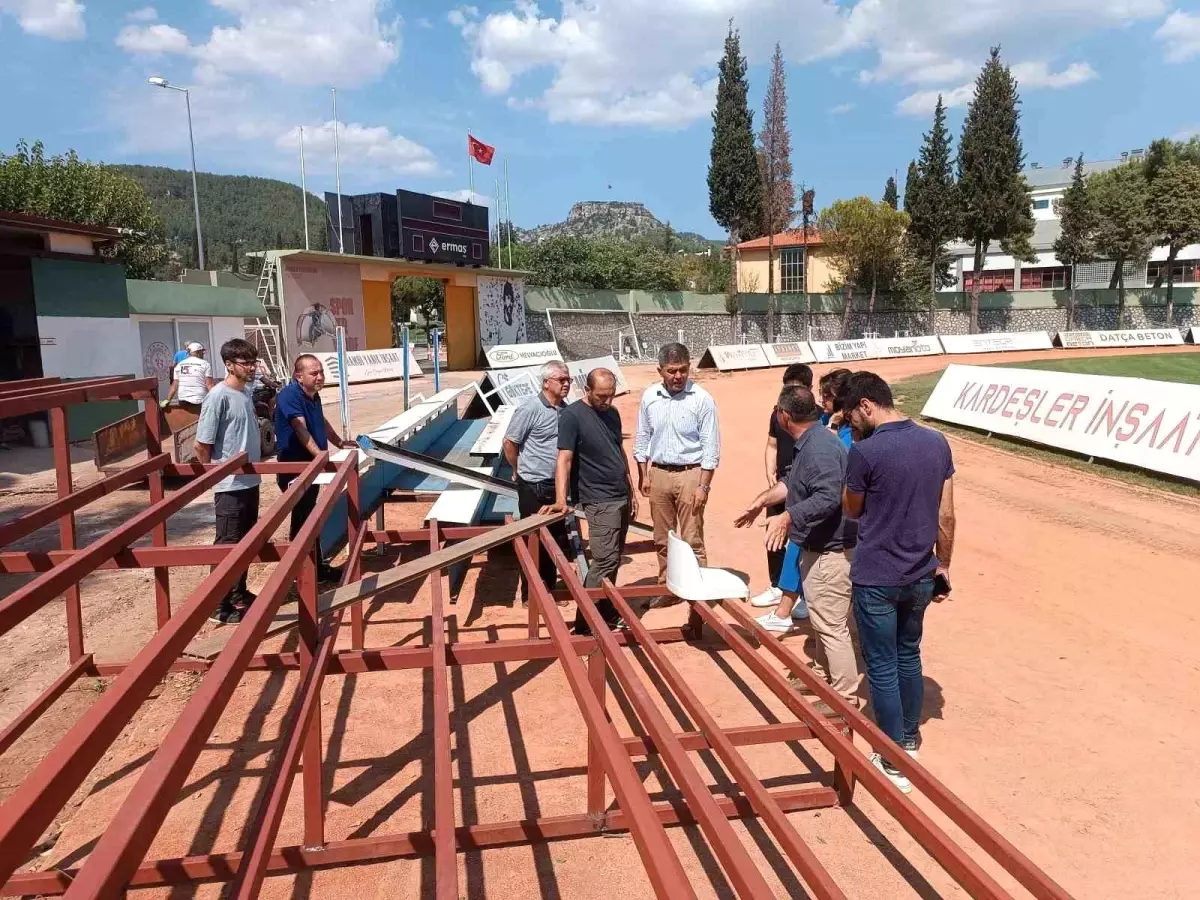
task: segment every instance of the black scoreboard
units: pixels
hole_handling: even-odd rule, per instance
[[[381,193],[342,197],[341,226],[345,252],[360,255],[449,263],[466,266],[486,266],[489,261],[488,207],[399,189],[394,196]],[[326,201],[329,212],[328,231],[330,251],[339,251],[338,230],[337,195],[326,192]]]

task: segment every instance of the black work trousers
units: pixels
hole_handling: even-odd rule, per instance
[[[521,519],[537,514],[541,507],[555,503],[555,483],[553,479],[538,481],[528,481],[518,478],[517,484],[518,498],[518,511]],[[557,584],[558,576],[556,567],[548,552],[540,547],[538,561],[540,575],[548,591],[553,591]],[[560,520],[549,527],[549,531],[566,557],[570,560],[573,556],[569,544],[565,522]],[[521,584],[522,601],[528,603],[528,587],[522,575]]]
[[[232,491],[221,491],[214,493],[215,531],[214,544],[237,544],[247,535],[258,521],[260,488],[256,486]],[[239,580],[226,596],[224,604],[236,603],[245,599],[248,593],[247,580],[247,572],[243,572]]]

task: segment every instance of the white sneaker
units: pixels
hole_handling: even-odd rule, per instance
[[[902,793],[907,794],[911,793],[913,787],[908,778],[890,764],[883,760],[881,754],[877,753],[872,753],[870,759],[871,763],[885,775]]]
[[[762,608],[773,607],[777,606],[782,597],[782,591],[777,587],[772,586],[750,599],[750,603],[753,607]]]
[[[766,630],[773,633],[787,634],[791,632],[795,627],[790,617],[780,617],[773,611],[756,618],[757,623]]]

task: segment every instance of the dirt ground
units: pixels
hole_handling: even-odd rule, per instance
[[[1187,600],[1200,577],[1200,504],[955,440],[958,531],[953,598],[930,610],[924,646],[926,699],[922,762],[1077,898],[1194,898],[1200,862],[1200,787],[1189,750],[1200,738],[1200,616]],[[529,662],[451,669],[457,821],[471,823],[581,812],[584,801],[585,730],[558,663]],[[322,700],[329,840],[419,829],[431,820],[429,673],[399,672],[328,678]],[[224,713],[150,854],[162,857],[234,850],[248,839],[240,830],[256,803],[296,675],[250,673]],[[630,837],[615,836],[459,855],[461,896],[471,898],[637,898],[653,896]],[[791,818],[850,898],[959,897],[965,894],[861,788],[854,807],[792,814]],[[761,489],[763,432],[780,372],[701,376],[719,404],[724,447],[706,519],[711,564],[743,571],[760,590],[766,571],[761,530],[733,530],[732,517]],[[125,730],[61,819],[62,834],[30,868],[76,865],[84,858],[186,701],[199,676],[172,676]],[[128,659],[145,642],[154,626],[148,573],[103,573],[84,582],[87,645],[102,660]],[[724,726],[790,718],[730,651],[673,643],[666,650]],[[0,728],[66,667],[62,606],[55,604],[0,639]],[[432,861],[399,861],[268,879],[264,897],[431,896]],[[479,558],[447,620],[453,641],[522,636],[524,617],[511,564]],[[0,760],[1,801],[103,690],[98,680],[84,679]],[[422,587],[368,611],[368,646],[413,645],[428,638],[429,590]],[[772,788],[811,783],[828,760],[815,742],[744,749],[746,757]],[[0,513],[6,519],[51,499],[52,484],[33,457],[3,455]],[[779,897],[807,897],[766,830],[752,821],[734,825]],[[668,829],[701,897],[734,896],[696,830]],[[144,490],[108,496],[81,517],[81,538],[94,536],[144,506]],[[378,385],[354,389],[355,430],[364,430],[395,414],[397,389]],[[206,542],[211,532],[211,502],[205,496],[171,521],[171,542]],[[936,370],[954,357],[867,363],[889,380]],[[639,392],[655,375],[643,366],[625,372],[635,391],[617,402],[630,440]],[[635,542],[620,581],[641,581],[655,572],[651,547]],[[428,503],[392,503],[387,510],[389,525],[420,522]],[[669,780],[655,761],[637,762],[652,792],[674,797]],[[278,843],[301,840],[298,781]],[[173,572],[172,595],[182,599],[204,574],[196,569]],[[676,607],[648,613],[651,627],[680,623],[684,610]],[[696,755],[712,785],[727,785],[725,773],[710,757]],[[609,709],[624,734],[633,730],[611,692]],[[50,529],[26,540],[27,546],[55,546]],[[219,886],[170,894],[220,897]],[[989,364],[1044,355],[989,355]],[[78,480],[96,477],[82,452]],[[0,578],[0,591],[10,592],[22,579]],[[292,646],[291,636],[268,642],[264,649]],[[264,580],[267,566],[258,566],[251,586]]]

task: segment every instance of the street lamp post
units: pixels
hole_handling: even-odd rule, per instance
[[[165,77],[155,76],[148,79],[149,84],[160,88],[173,90],[184,93],[188,120],[189,140],[191,152],[192,178],[194,209],[199,269],[206,270],[204,245],[202,235],[198,197],[197,178],[195,152],[190,103],[190,93],[188,89],[178,87],[169,83]]]

